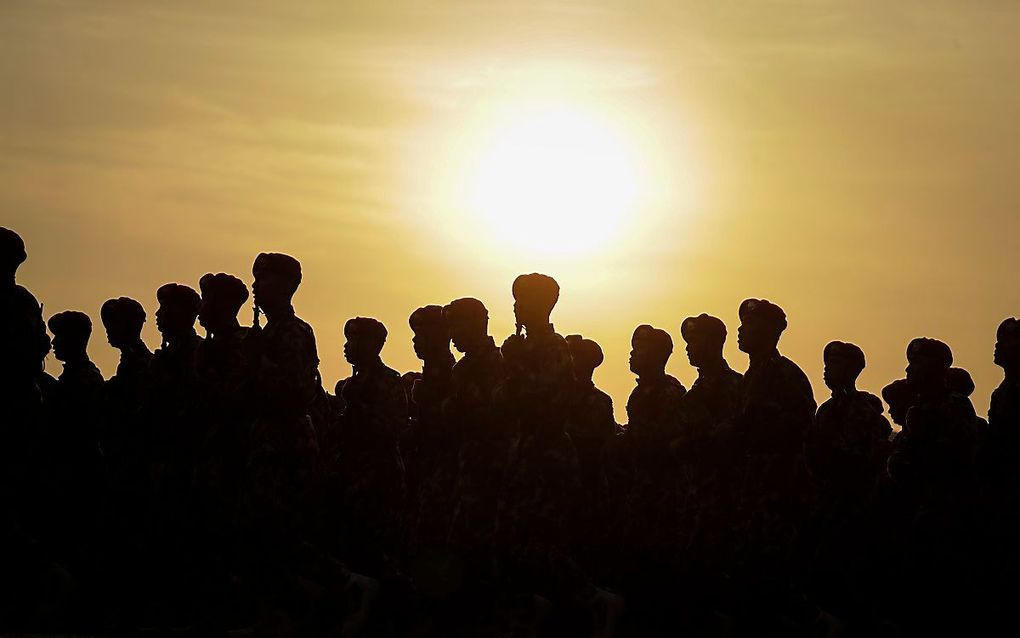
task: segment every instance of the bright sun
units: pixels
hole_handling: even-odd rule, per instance
[[[545,108],[519,112],[510,120],[499,126],[472,163],[473,174],[467,184],[467,203],[473,214],[480,216],[497,236],[519,248],[555,254],[574,254],[600,247],[612,239],[621,225],[635,209],[641,194],[635,155],[626,138],[608,121],[586,112],[564,108]]]

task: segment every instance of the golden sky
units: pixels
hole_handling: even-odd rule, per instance
[[[294,305],[316,330],[326,386],[350,372],[341,355],[341,322],[354,315],[376,316],[391,330],[383,358],[400,371],[416,368],[406,318],[416,306],[476,295],[488,305],[497,342],[513,330],[510,284],[518,273],[540,271],[557,277],[563,290],[554,320],[560,333],[580,332],[602,343],[608,357],[595,378],[614,397],[619,419],[633,380],[626,363],[632,329],[645,322],[670,330],[677,347],[669,369],[688,386],[694,380],[677,329],[687,315],[709,312],[724,319],[735,337],[737,304],[746,296],[766,297],[784,307],[791,322],[780,349],[803,366],[823,399],[821,348],[832,338],[859,343],[869,358],[860,386],[874,392],[902,373],[906,342],[920,334],[945,340],[978,383],[974,403],[981,414],[1002,374],[990,363],[995,328],[1004,317],[1020,314],[1016,261],[1020,240],[1020,83],[1020,3],[1009,0],[838,0],[605,2],[301,2],[61,2],[5,0],[0,9],[0,223],[20,231],[30,251],[18,277],[45,305],[46,316],[66,308],[87,311],[97,323],[102,300],[124,294],[141,300],[151,315],[145,338],[156,347],[154,289],[168,280],[191,284],[207,271],[233,272],[249,282],[252,258],[261,250],[289,252],[302,260],[305,278]],[[559,179],[560,156],[533,152],[535,171],[591,190],[560,192],[549,210],[517,198],[512,175],[480,204],[470,197],[498,145],[532,125],[536,108],[551,110],[595,133],[591,153],[612,156],[610,164]],[[559,255],[548,246],[585,236],[586,210],[619,204],[617,224],[608,239]],[[114,373],[116,356],[98,327],[89,350],[106,375]],[[747,367],[732,338],[726,350],[734,369]],[[625,205],[612,198],[621,179],[630,186]],[[507,213],[522,202],[538,206],[541,214]]]

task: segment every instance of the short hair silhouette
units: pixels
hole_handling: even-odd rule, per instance
[[[951,367],[948,371],[946,377],[946,382],[947,386],[951,391],[966,397],[970,397],[975,390],[976,386],[971,375],[966,369],[958,367]]]
[[[225,273],[207,273],[199,279],[199,288],[204,299],[212,295],[224,303],[227,307],[235,312],[239,311],[249,297],[248,287],[238,277]]]
[[[51,316],[47,323],[48,328],[55,336],[59,336],[70,344],[80,347],[84,347],[90,338],[92,330],[92,322],[87,314],[77,311],[64,311]]]
[[[27,255],[25,243],[19,234],[12,230],[4,227],[0,227],[0,267],[11,269],[15,269],[27,260]]]
[[[161,286],[157,291],[157,300],[160,304],[176,308],[189,315],[197,316],[201,300],[198,292],[188,286],[177,283],[168,283]]]
[[[469,297],[457,299],[446,305],[443,309],[444,315],[449,323],[465,323],[476,326],[481,326],[487,329],[488,321],[488,312],[485,306],[480,300]]]
[[[912,339],[908,345],[906,355],[909,363],[913,363],[922,361],[931,363],[947,370],[952,366],[953,360],[953,356],[950,347],[940,340],[923,337]]]
[[[863,371],[866,366],[866,360],[864,352],[857,345],[850,343],[838,341],[832,341],[824,347],[823,356],[824,360],[838,359],[848,363],[855,379]]]
[[[632,336],[632,346],[635,348],[642,344],[646,345],[660,357],[667,361],[673,350],[673,344],[672,339],[667,331],[652,326],[647,324],[642,324],[637,327]]]
[[[120,297],[107,300],[101,307],[101,320],[108,329],[113,329],[119,332],[136,335],[140,333],[146,320],[146,313],[142,305],[137,300],[127,297]]]
[[[703,313],[695,317],[688,317],[681,323],[680,332],[683,339],[689,343],[693,341],[713,343],[721,346],[726,342],[727,330],[724,322],[716,317]]]
[[[551,311],[555,306],[559,298],[560,288],[557,282],[550,276],[538,273],[532,273],[519,275],[512,284],[512,293],[515,300],[524,300],[535,304],[540,308]]]
[[[580,363],[583,367],[594,369],[599,367],[604,362],[604,353],[598,343],[590,339],[586,339],[582,335],[576,334],[572,334],[565,337],[571,356],[576,361]]]
[[[288,285],[291,294],[295,293],[301,282],[302,278],[300,262],[292,256],[281,253],[260,253],[256,258],[253,264],[252,271],[253,276],[257,278],[263,275],[272,274],[280,276]]]
[[[766,327],[778,337],[787,327],[787,320],[784,310],[777,305],[765,299],[758,299],[750,298],[741,303],[738,310],[738,315],[741,321],[755,321]]]
[[[364,339],[365,342],[375,354],[379,354],[384,346],[388,334],[384,325],[376,319],[367,317],[355,317],[346,322],[344,328],[344,334],[347,339],[357,338]]]
[[[413,332],[418,332],[422,330],[444,330],[447,324],[447,320],[444,313],[444,307],[437,305],[427,305],[416,309],[409,317],[408,321],[409,325]]]

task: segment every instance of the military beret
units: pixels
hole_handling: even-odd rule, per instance
[[[914,339],[909,343],[906,354],[909,362],[913,362],[919,359],[928,359],[947,369],[952,366],[953,356],[950,347],[942,341],[923,337]]]
[[[197,315],[200,304],[200,296],[195,290],[188,286],[176,283],[166,283],[158,289],[156,294],[158,302],[162,305],[178,306],[190,313]]]
[[[727,331],[726,327],[723,321],[715,317],[703,313],[696,317],[688,317],[682,323],[680,329],[681,335],[685,341],[699,340],[706,339],[716,342],[721,343],[725,342]]]
[[[7,263],[17,266],[24,262],[27,258],[26,248],[23,239],[14,231],[0,226],[0,260]]]
[[[488,313],[486,308],[482,302],[474,298],[467,297],[458,299],[451,302],[443,308],[443,312],[448,322],[452,322],[465,319],[482,320],[488,320]]]
[[[864,352],[859,347],[854,344],[840,341],[833,341],[826,345],[823,352],[823,359],[827,359],[833,358],[842,359],[852,364],[858,373],[864,369],[866,365],[866,360]]]
[[[997,338],[1001,340],[1008,340],[1020,337],[1020,322],[1015,318],[1006,318],[1000,325],[997,330]]]
[[[751,317],[764,322],[780,332],[786,329],[787,325],[787,319],[785,313],[779,306],[774,304],[767,300],[751,298],[743,301],[739,307],[738,314],[741,321]]]
[[[260,253],[256,258],[253,264],[252,272],[253,276],[257,277],[261,274],[275,273],[291,281],[295,288],[301,281],[301,269],[300,262],[292,256],[280,253]]]
[[[362,317],[355,317],[346,322],[344,328],[344,335],[348,338],[357,335],[367,338],[380,345],[384,343],[388,334],[384,324],[374,318]]]
[[[416,309],[409,317],[409,325],[412,330],[416,332],[424,328],[435,328],[444,329],[446,325],[447,320],[444,314],[444,307],[437,305],[428,305]]]
[[[584,363],[586,367],[595,368],[600,366],[604,360],[604,355],[602,350],[598,343],[593,340],[583,338],[582,335],[573,334],[565,337],[572,358]]]
[[[519,275],[513,283],[512,292],[514,299],[520,299],[526,297],[548,306],[554,306],[558,300],[560,289],[558,283],[550,276],[537,273]]]
[[[86,338],[91,334],[92,328],[92,322],[87,314],[77,311],[64,311],[54,315],[48,320],[47,324],[51,332],[55,335],[60,334],[75,335],[81,338]]]
[[[650,326],[646,324],[642,324],[635,329],[632,338],[632,346],[636,347],[640,342],[644,342],[650,345],[657,350],[665,354],[672,354],[673,347],[673,343],[669,333],[664,330]]]
[[[916,396],[916,392],[907,379],[898,379],[885,386],[881,391],[882,397],[888,405],[892,406],[899,405],[904,405],[913,402]]]
[[[101,307],[101,319],[105,325],[112,325],[117,324],[140,329],[146,318],[145,310],[139,302],[131,298],[125,297],[120,297],[107,300]]]
[[[951,367],[946,374],[946,384],[951,391],[966,397],[971,396],[975,390],[976,386],[970,373],[965,369],[957,367]]]
[[[203,297],[214,296],[229,304],[232,307],[239,308],[249,299],[249,292],[246,285],[238,278],[232,275],[224,273],[207,273],[199,280],[199,286]]]

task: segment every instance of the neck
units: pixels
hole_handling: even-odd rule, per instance
[[[778,351],[776,347],[772,347],[770,348],[764,348],[756,352],[749,353],[749,358],[751,365],[761,361],[765,361],[774,356],[778,355]]]
[[[223,338],[228,337],[238,331],[241,327],[235,315],[228,323],[223,326],[212,332],[211,331],[211,336],[218,338]]]
[[[452,353],[447,349],[446,351],[432,355],[423,360],[423,371],[428,371],[434,369],[446,369],[451,368],[455,362],[455,359]]]
[[[81,364],[89,362],[89,358],[86,352],[77,352],[67,356],[63,361],[64,366]]]
[[[710,375],[718,372],[726,368],[726,364],[725,360],[721,355],[709,361],[703,362],[698,368],[699,374]]]
[[[662,369],[657,369],[653,371],[647,372],[639,376],[639,381],[643,381],[645,382],[658,380],[662,379],[666,377],[666,373],[664,368]]]
[[[141,352],[147,350],[146,346],[139,336],[130,343],[121,348],[121,357]]]
[[[280,320],[295,315],[293,307],[289,301],[281,303],[268,306],[262,306],[261,308],[266,315],[267,323]]]
[[[851,385],[834,389],[831,389],[831,395],[834,397],[843,396],[847,396],[856,392],[856,388],[855,384],[851,384]]]
[[[541,334],[552,334],[554,330],[553,324],[548,321],[548,317],[545,320],[524,324],[525,329],[528,336],[537,336]]]
[[[1012,383],[1013,382],[1020,381],[1020,370],[1016,367],[1012,366],[1004,369],[1004,381]]]
[[[362,371],[383,365],[379,354],[372,357],[367,357],[364,361],[360,362],[356,365],[352,365],[353,370],[356,374]]]
[[[7,288],[13,288],[16,284],[16,270],[11,272],[7,272],[0,274],[0,287]]]
[[[464,352],[465,356],[475,354],[487,350],[490,343],[494,345],[494,343],[488,334],[483,334],[474,339],[468,344],[465,347]]]
[[[163,337],[164,343],[170,346],[175,346],[197,334],[195,328],[193,327],[188,330],[175,334],[164,334]]]

